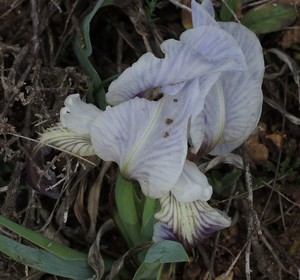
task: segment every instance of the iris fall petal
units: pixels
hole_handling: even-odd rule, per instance
[[[90,135],[88,134],[80,134],[68,129],[63,127],[60,123],[59,125],[53,127],[46,130],[40,137],[40,142],[48,144],[58,148],[62,150],[67,151],[80,156],[91,156],[95,155],[95,152],[91,142]]]
[[[198,200],[198,201],[184,203],[182,202],[178,202],[172,194],[168,194],[160,199],[161,209],[158,213],[155,214],[155,218],[159,221],[154,228],[154,235],[153,239],[155,242],[169,238],[173,241],[174,236],[187,248],[194,247],[215,232],[230,226],[231,222],[230,218],[225,214],[213,208],[206,202]]]
[[[144,194],[152,198],[157,198],[161,197],[169,191],[175,184],[183,168],[187,151],[187,123],[194,103],[193,99],[197,95],[192,92],[190,98],[186,98],[182,95],[166,96],[158,101],[150,101],[138,98],[125,102],[112,108],[109,108],[92,123],[91,130],[91,138],[95,151],[99,157],[105,160],[117,162],[124,177],[137,180],[140,184]]]

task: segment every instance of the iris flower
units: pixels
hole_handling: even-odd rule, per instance
[[[166,56],[159,58],[148,52],[118,77],[109,87],[106,97],[110,106],[104,112],[80,100],[79,95],[70,95],[65,102],[65,107],[61,109],[60,124],[41,135],[41,141],[84,156],[95,154],[105,161],[115,161],[119,166],[122,176],[129,180],[137,180],[146,196],[160,200],[161,209],[155,216],[158,221],[154,230],[154,240],[171,239],[179,240],[187,247],[193,247],[214,232],[230,225],[230,217],[212,207],[206,202],[211,198],[212,190],[205,175],[201,173],[196,165],[186,159],[189,144],[192,153],[200,155],[207,153],[217,155],[230,152],[243,143],[255,128],[260,116],[262,101],[261,85],[264,71],[264,64],[260,43],[253,33],[238,23],[219,23],[214,20],[214,11],[210,0],[205,0],[201,5],[192,0],[193,28],[182,33],[179,40],[170,39],[163,42],[161,48]],[[157,101],[150,101],[145,98],[149,90],[157,90],[164,95]]]
[[[81,156],[87,156],[96,155],[106,161],[115,161],[119,166],[121,175],[128,180],[137,180],[146,196],[154,199],[162,197],[174,188],[173,194],[178,198],[186,196],[183,189],[178,188],[176,184],[185,164],[187,149],[187,133],[188,121],[194,101],[191,94],[190,99],[182,96],[166,96],[157,101],[151,101],[141,98],[135,98],[113,107],[109,107],[104,111],[99,110],[96,106],[81,101],[78,93],[67,97],[64,108],[60,110],[60,124],[48,130],[42,134],[40,139],[42,143],[47,143]],[[194,189],[189,190],[192,196],[200,197],[204,196],[209,197],[211,193],[210,187],[205,188],[195,185]]]

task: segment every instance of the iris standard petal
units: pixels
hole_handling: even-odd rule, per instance
[[[107,102],[112,105],[116,105],[122,102],[130,99],[152,88],[160,87],[163,93],[175,95],[185,86],[186,82],[205,74],[231,70],[238,71],[246,70],[246,64],[242,52],[236,43],[232,38],[232,36],[223,31],[219,27],[209,26],[205,26],[190,30],[185,31],[181,36],[179,41],[172,39],[164,41],[160,47],[165,54],[165,58],[160,59],[149,53],[145,54],[135,63],[121,74],[118,79],[112,82],[106,95]]]
[[[222,74],[218,81],[206,98],[204,108],[193,120],[190,131],[191,139],[196,139],[190,143],[192,144],[196,143],[192,151],[197,154],[200,141],[202,140],[200,151],[201,154],[209,153],[213,155],[217,155],[230,152],[242,144],[251,134],[254,130],[259,120],[261,111],[263,98],[260,84],[250,78],[248,73],[228,73]],[[197,134],[193,133],[198,129],[202,134]]]
[[[194,111],[191,121],[190,136],[191,150],[195,155],[199,150],[201,146],[201,154],[207,153],[213,149],[218,143],[221,139],[223,135],[225,127],[226,117],[226,110],[225,97],[222,85],[220,81],[217,81],[211,89],[205,100],[204,109],[202,110]]]
[[[212,3],[210,0],[204,0],[201,5],[194,0],[192,2],[192,12],[193,26],[195,27],[203,25],[212,25],[214,26],[219,25],[219,27],[231,35],[236,41],[242,50],[245,56],[248,69],[252,78],[253,79],[261,82],[263,78],[264,68],[264,62],[262,50],[261,45],[256,35],[250,30],[244,26],[238,23],[232,22],[216,22],[214,19],[214,11]]]
[[[200,153],[203,154],[210,152],[214,155],[230,152],[242,144],[249,136],[255,128],[259,119],[262,105],[262,96],[261,87],[264,70],[264,63],[262,49],[258,39],[251,31],[239,24],[235,23],[220,23],[220,27],[232,35],[244,53],[248,68],[247,72],[223,72],[217,82],[206,97],[204,111],[196,110],[192,116],[190,130],[190,141],[193,153],[198,152],[201,145]]]
[[[161,197],[166,193],[174,186],[182,170],[187,151],[187,123],[194,104],[195,92],[191,92],[189,98],[180,94],[173,96],[166,96],[158,101],[149,101],[145,99],[136,98],[106,110],[103,114],[92,123],[91,130],[91,137],[94,148],[98,156],[105,160],[118,162],[122,175],[128,179],[135,179],[139,182],[145,195],[155,199]]]
[[[193,27],[197,27],[203,25],[210,25],[217,26],[217,23],[214,18],[214,9],[211,1],[209,0],[204,0],[201,5],[194,0],[193,0],[191,4],[192,12],[192,17]]]
[[[180,41],[184,43],[189,46],[193,52],[197,53],[202,56],[204,56],[207,60],[215,63],[216,71],[211,72],[224,71],[228,71],[232,70],[237,71],[247,71],[247,66],[244,55],[241,49],[233,37],[228,33],[223,30],[217,26],[200,26],[187,30],[180,35]],[[218,69],[222,65],[224,69]]]
[[[203,0],[201,4],[201,7],[207,11],[211,16],[212,17],[216,16],[215,15],[215,14],[212,2],[211,0]],[[193,2],[197,2],[194,0],[193,0]]]
[[[210,186],[206,177],[198,168],[193,162],[186,160],[184,165],[183,170],[178,180],[175,185],[171,190],[172,195],[173,194],[177,201],[182,202],[189,202],[197,200],[207,201],[211,198],[212,192],[212,187]]]
[[[261,84],[251,79],[247,73],[234,73],[234,75],[230,75],[229,73],[223,73],[220,79],[220,83],[223,89],[225,104],[225,110],[226,114],[224,131],[222,136],[215,148],[210,153],[213,155],[217,155],[230,152],[239,146],[249,137],[256,127],[260,117],[262,107],[263,97],[261,88]],[[211,120],[209,126],[213,128],[213,120]]]
[[[231,222],[230,218],[224,213],[213,208],[206,202],[198,200],[198,201],[183,203],[185,202],[178,202],[172,194],[168,194],[160,199],[161,209],[158,213],[155,214],[155,218],[160,222],[154,227],[154,234],[153,241],[159,241],[166,238],[167,239],[169,235],[173,241],[174,236],[187,248],[194,247],[215,232],[230,226]]]
[[[67,97],[64,103],[65,107],[62,108],[60,112],[60,119],[62,126],[67,128],[77,133],[82,134],[89,134],[89,128],[91,123],[96,117],[102,113],[102,111],[92,104],[87,104],[81,100],[79,94],[72,94]]]
[[[254,33],[244,26],[240,24],[232,22],[223,23],[219,22],[220,27],[225,31],[233,36],[236,41],[242,50],[244,54],[246,61],[249,73],[250,73],[250,78],[256,81],[261,84],[263,79],[264,73],[264,61],[262,49],[261,45],[257,37]]]
[[[205,98],[205,102],[203,105],[199,103],[195,106],[190,120],[189,135],[189,142],[191,146],[191,151],[195,154],[197,153],[201,145],[203,146],[204,137],[207,137],[207,135],[218,133],[220,137],[215,137],[215,143],[220,138],[223,132],[224,126],[225,117],[224,96],[222,90],[222,88],[217,81],[222,73],[217,74],[204,76],[199,79],[199,86],[201,89],[201,95],[203,94]],[[214,122],[213,131],[209,131],[212,129],[206,122],[210,122],[210,119],[219,121],[215,123]],[[213,113],[212,117],[208,116]]]

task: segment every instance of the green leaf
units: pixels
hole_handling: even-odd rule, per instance
[[[91,278],[94,274],[93,270],[88,266],[86,259],[82,260],[69,260],[61,258],[55,255],[44,250],[32,248],[19,243],[7,237],[0,235],[0,251],[14,260],[38,270],[55,275],[73,279],[77,280],[87,279]]]
[[[290,25],[295,21],[296,17],[296,12],[294,7],[289,5],[281,4],[266,4],[268,5],[263,5],[251,10],[241,19],[241,23],[253,31],[258,34],[262,34],[277,31],[282,29]]]
[[[26,228],[11,221],[0,215],[0,224],[4,226],[10,230],[24,238],[49,252],[53,253],[61,258],[68,260],[86,260],[88,255],[78,251],[70,248],[64,245],[57,243],[52,240],[45,237],[41,234]]]
[[[164,240],[156,243],[151,246],[146,254],[144,262],[149,263],[163,263],[184,262],[188,262],[189,260],[188,256],[184,248],[180,243],[173,241],[168,240]]]
[[[223,23],[224,22],[232,21],[234,17],[232,13],[228,8],[227,6],[228,5],[236,15],[241,8],[241,4],[242,6],[241,0],[227,0],[227,5],[224,2],[223,2],[220,13],[220,19]]]
[[[224,197],[228,197],[230,194],[231,189],[233,185],[234,185],[241,175],[241,171],[239,170],[234,170],[224,175],[220,172],[215,170],[213,170],[209,179],[210,184],[212,185],[215,193]]]
[[[125,237],[125,240],[129,238],[133,244],[131,245],[136,245],[140,243],[141,237],[141,228],[139,222],[135,203],[134,188],[131,182],[124,179],[119,175],[117,180],[115,192],[115,197],[118,214],[123,225],[123,229],[127,233],[127,237]]]
[[[157,262],[155,263],[147,263],[143,262],[139,267],[134,276],[133,280],[156,280],[162,265],[162,264]]]
[[[102,7],[104,0],[98,0],[95,5],[93,9],[83,20],[81,25],[82,29],[82,33],[83,37],[79,38],[77,34],[74,36],[73,43],[73,49],[76,56],[79,62],[87,75],[91,78],[93,87],[92,91],[95,95],[100,109],[105,110],[106,105],[105,96],[105,92],[100,78],[97,72],[92,65],[89,59],[92,53],[92,49],[90,37],[90,23],[92,19],[95,15],[98,10]],[[90,93],[88,96],[88,102],[93,102],[93,94]]]

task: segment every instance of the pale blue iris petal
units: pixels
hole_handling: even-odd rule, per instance
[[[177,41],[173,39],[167,40],[162,43],[161,48],[165,54],[165,59],[159,59],[149,53],[145,54],[135,63],[129,68],[124,71],[110,86],[106,95],[107,102],[112,105],[116,105],[128,100],[144,92],[149,89],[159,87],[167,93],[172,95],[176,94],[184,87],[186,82],[205,74],[231,70],[238,71],[246,70],[246,66],[242,52],[231,36],[217,27],[207,26],[185,31],[181,36],[181,41]]]
[[[176,237],[186,248],[195,247],[205,239],[215,232],[230,226],[231,222],[230,218],[225,214],[213,208],[206,202],[198,200],[198,201],[184,203],[182,202],[178,202],[172,194],[168,194],[160,199],[161,208],[159,212],[155,214],[155,217],[160,223],[155,227],[153,240],[158,241],[164,238],[174,238],[173,233]]]
[[[67,128],[77,133],[82,134],[89,134],[90,130],[90,125],[93,120],[98,116],[102,114],[102,111],[92,104],[88,104],[82,101],[81,100],[79,94],[72,94],[67,97],[65,101],[65,107],[62,108],[60,112],[60,119],[62,126]]]
[[[199,171],[198,167],[192,162],[186,160],[184,165],[183,170],[178,180],[175,185],[171,190],[172,193],[177,200],[181,202],[189,202],[197,200],[207,201],[211,198],[212,192],[212,187],[210,186],[206,177],[203,173]]]
[[[202,26],[187,30],[181,34],[180,41],[181,41],[190,46],[192,50],[200,55],[205,57],[208,61],[212,62],[214,61],[217,68],[221,65],[225,68],[223,71],[230,70],[243,71],[247,70],[247,66],[244,55],[241,49],[233,37],[228,33],[223,30],[217,26]]]
[[[215,15],[214,8],[211,0],[203,0],[201,4],[201,7],[207,11],[211,16],[212,17],[216,16]],[[194,0],[193,0],[194,2],[196,1]]]
[[[128,101],[107,110],[97,119],[93,123],[91,129],[91,138],[96,154],[104,160],[117,162],[124,177],[138,180],[145,195],[155,199],[161,197],[166,193],[174,186],[182,170],[187,151],[187,123],[193,107],[195,103],[197,92],[191,91],[188,97],[181,94],[174,96],[166,96],[158,101],[150,101],[138,98]]]
[[[173,95],[177,93],[183,89],[186,85],[186,83],[184,82],[180,82],[182,83],[168,85],[164,86],[162,86],[160,87],[160,91],[165,94]]]
[[[204,115],[203,111],[201,111],[197,114],[193,114],[189,121],[189,136],[188,140],[191,147],[190,149],[193,154],[197,154],[203,142],[205,135],[205,122]]]
[[[171,39],[166,41],[162,44],[162,49],[166,49],[166,55],[164,59],[159,59],[149,53],[144,55],[135,63],[131,67],[127,69],[119,76],[117,80],[113,81],[109,87],[106,97],[107,102],[112,105],[116,105],[128,100],[151,88],[161,87],[165,87],[168,93],[173,95],[178,93],[185,85],[186,82],[206,73],[213,71],[220,71],[219,66],[213,61],[209,61],[204,57],[199,55],[191,50],[190,47],[176,40]]]
[[[263,79],[264,71],[264,61],[262,49],[261,45],[256,35],[251,31],[242,25],[237,23],[232,22],[228,23],[219,22],[220,27],[233,36],[242,50],[245,56],[246,61],[251,78],[261,84]]]
[[[210,0],[207,0],[203,1],[201,5],[194,0],[193,0],[191,4],[192,12],[192,17],[193,27],[197,27],[203,25],[210,25],[217,26],[217,24],[215,20],[214,19],[214,11],[213,6]]]
[[[200,153],[205,154],[212,150],[219,142],[223,135],[225,127],[226,117],[226,110],[227,110],[224,91],[221,83],[219,79],[211,89],[205,100],[204,109],[197,112],[199,113],[192,118],[191,129],[191,139],[194,146],[192,152],[196,154],[201,146]],[[234,73],[230,73],[230,77],[234,75]],[[228,95],[233,94],[233,92],[229,92]]]
[[[249,137],[256,127],[260,117],[263,98],[261,88],[261,84],[252,80],[247,73],[234,73],[234,75],[229,75],[229,73],[223,73],[220,79],[220,83],[222,86],[224,94],[226,118],[225,119],[225,125],[223,134],[218,144],[210,153],[213,155],[217,155],[230,152],[239,146]],[[217,120],[210,120],[210,127],[212,127]]]
[[[189,142],[191,146],[191,151],[195,154],[197,153],[203,141],[205,127],[204,124],[205,120],[203,116],[203,112],[204,104],[203,102],[196,102],[190,121],[189,134]],[[221,74],[222,73],[217,73],[213,74],[209,74],[203,76],[198,79],[199,85],[199,96],[205,99],[205,103],[207,107],[207,98],[213,101],[212,105],[215,112],[219,114],[218,107],[219,109],[217,102],[215,105],[215,97],[211,96],[213,91],[215,90],[211,90],[212,87],[216,87],[216,83]]]

